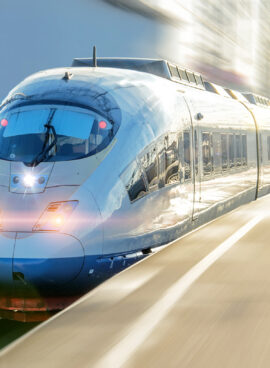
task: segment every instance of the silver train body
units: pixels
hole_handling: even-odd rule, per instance
[[[70,68],[53,69],[32,75],[14,88],[3,102],[0,112],[0,230],[0,309],[7,311],[35,312],[60,309],[103,280],[148,255],[152,248],[168,243],[194,228],[242,204],[249,202],[270,192],[270,108],[235,99],[206,91],[197,76],[195,81],[179,83],[166,61],[158,61],[162,73],[130,67],[91,67],[84,64]]]

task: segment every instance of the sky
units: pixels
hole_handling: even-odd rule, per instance
[[[253,90],[264,95],[268,95],[270,80],[268,73],[270,58],[270,31],[269,26],[270,4],[265,0],[200,0],[105,0],[48,0],[44,1],[30,0],[1,0],[0,22],[2,31],[0,33],[1,52],[0,65],[0,100],[18,83],[27,76],[35,72],[53,67],[70,66],[74,57],[91,57],[93,44],[97,46],[98,56],[109,56],[163,58],[202,73],[207,79],[225,86],[242,90]]]

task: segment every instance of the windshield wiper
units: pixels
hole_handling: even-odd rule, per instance
[[[57,135],[54,127],[51,123],[56,110],[53,110],[49,118],[49,121],[44,126],[46,129],[46,134],[44,143],[41,152],[26,166],[36,166],[47,158],[47,155],[50,150],[57,145]],[[53,141],[47,146],[49,140],[50,132],[51,131],[52,131],[53,137]]]

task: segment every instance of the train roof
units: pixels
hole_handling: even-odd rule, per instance
[[[270,100],[267,98],[254,93],[243,93],[243,94],[250,103],[258,105],[264,107],[269,107],[270,105]]]
[[[74,58],[73,60],[72,67],[93,67],[97,65],[97,67],[127,69],[149,73],[172,81],[218,94],[224,97],[232,98],[245,103],[249,103],[263,107],[270,107],[270,100],[263,96],[248,92],[244,93],[220,86],[212,82],[205,81],[200,73],[185,68],[163,59],[132,58],[120,58],[100,57],[98,58]]]
[[[31,76],[14,88],[3,102],[1,107],[8,102],[12,94],[20,95],[23,93],[16,93],[18,87],[20,87],[34,78],[41,77],[45,79],[51,80],[51,76],[57,74],[63,79],[67,81],[72,77],[72,68],[84,69],[96,67],[100,68],[105,68],[122,69],[142,72],[154,75],[183,85],[218,94],[224,97],[235,99],[243,103],[248,103],[266,108],[270,108],[270,101],[268,98],[251,93],[247,93],[237,91],[217,85],[215,83],[203,80],[202,75],[197,72],[185,68],[163,59],[135,58],[118,58],[102,57],[96,58],[74,58],[71,68],[62,68],[52,69],[37,73]]]
[[[106,57],[102,58],[97,58],[96,61],[98,67],[102,67],[115,68],[126,69],[144,72],[156,75],[163,78],[177,82],[182,84],[189,85],[201,89],[205,89],[204,82],[202,76],[198,73],[188,69],[179,66],[162,59],[155,59],[133,58],[109,58]],[[94,67],[94,58],[75,58],[72,63],[72,67]]]

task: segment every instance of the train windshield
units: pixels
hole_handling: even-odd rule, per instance
[[[39,107],[29,106],[0,114],[0,159],[12,161],[22,161],[27,164],[36,163],[43,161],[64,161],[82,158],[92,155],[102,150],[109,144],[113,137],[113,124],[109,120],[94,112],[74,107],[47,107],[41,106]]]

